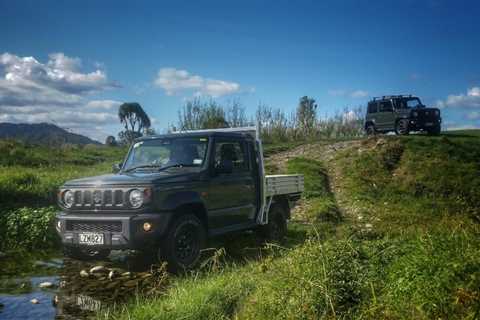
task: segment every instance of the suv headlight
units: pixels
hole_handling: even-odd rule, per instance
[[[435,113],[434,111],[435,116],[438,116],[436,117],[440,116],[440,111],[439,110],[435,110]]]
[[[144,201],[144,195],[142,191],[138,189],[133,189],[129,194],[129,200],[131,207],[136,209],[137,208],[141,207]]]
[[[419,112],[415,111],[413,112],[412,113],[413,118],[414,117],[418,117],[418,113]]]
[[[68,190],[63,193],[62,201],[65,206],[65,207],[70,208],[73,206],[74,202],[74,195],[73,191],[69,190]]]

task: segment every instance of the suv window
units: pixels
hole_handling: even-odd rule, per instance
[[[383,101],[381,102],[380,103],[380,108],[379,112],[389,112],[393,111],[392,101]]]
[[[221,163],[222,160],[231,160],[233,164],[233,173],[248,171],[249,169],[248,153],[246,143],[242,141],[228,140],[223,140],[215,142],[215,164]]]
[[[366,112],[371,113],[376,113],[377,111],[377,104],[376,102],[372,102],[368,104],[368,111]]]

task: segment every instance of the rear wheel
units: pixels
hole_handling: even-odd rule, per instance
[[[91,260],[105,260],[110,254],[110,250],[108,249],[94,249],[74,247],[64,247],[64,254],[65,256],[73,259],[86,261]]]
[[[368,136],[372,136],[376,134],[376,130],[373,124],[369,124],[368,126],[367,124],[366,130],[365,128],[366,132],[366,133]]]
[[[408,135],[409,133],[409,124],[408,119],[401,119],[397,121],[395,127],[395,131],[397,135]]]
[[[270,208],[268,216],[268,224],[260,227],[260,234],[266,241],[271,242],[275,242],[280,243],[284,241],[287,233],[287,222],[285,209],[280,204],[275,204]]]
[[[204,248],[206,240],[206,231],[204,226],[200,220],[194,215],[185,215],[178,218],[173,224],[158,252],[158,256],[161,260],[165,259],[168,263],[168,270],[175,273],[179,272],[186,271],[195,267],[198,263],[200,259],[201,251]]]

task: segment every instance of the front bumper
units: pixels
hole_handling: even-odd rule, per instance
[[[120,215],[104,214],[69,214],[62,212],[57,214],[55,223],[57,231],[64,246],[83,246],[91,248],[117,249],[121,250],[126,249],[138,249],[156,245],[160,239],[165,233],[173,213],[145,213],[132,215],[124,214]],[[80,233],[101,233],[104,237],[104,244],[91,246],[78,243]],[[143,224],[148,221],[152,226],[152,230],[147,232],[143,230]]]
[[[413,131],[426,130],[431,129],[437,127],[441,125],[442,119],[440,118],[424,120],[422,119],[411,118],[410,120],[409,118],[409,129]]]

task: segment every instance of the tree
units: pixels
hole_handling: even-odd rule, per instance
[[[298,125],[304,137],[311,135],[316,124],[316,114],[317,104],[315,103],[315,99],[311,98],[307,96],[303,96],[300,100],[297,109],[297,119]]]
[[[114,136],[109,136],[106,138],[105,145],[110,146],[116,146],[117,144],[116,140]]]
[[[120,121],[124,126],[125,130],[121,136],[129,142],[130,142],[135,138],[133,137],[141,136],[144,129],[150,128],[151,124],[150,118],[148,116],[140,105],[139,103],[133,102],[128,103],[123,103],[119,108],[118,114]]]
[[[188,101],[179,112],[178,117],[178,130],[185,130],[212,129],[219,128],[225,128],[229,127],[229,123],[227,122],[224,109],[213,100],[205,103],[198,99],[192,101]]]

